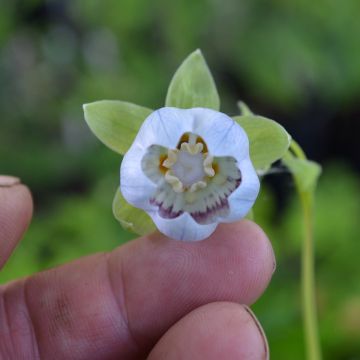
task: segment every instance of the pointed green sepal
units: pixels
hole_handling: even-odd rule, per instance
[[[114,100],[103,100],[83,105],[85,119],[92,132],[106,145],[111,149],[116,152],[123,154],[129,149],[139,129],[143,122],[152,112],[153,110],[127,102]]]
[[[190,108],[199,107],[210,108],[218,111],[220,108],[220,100],[214,80],[203,56],[200,50],[197,50],[188,56],[176,71],[172,79],[168,90],[165,104],[170,107],[185,108]]]
[[[250,157],[256,170],[263,170],[269,168],[272,163],[282,158],[290,146],[291,138],[285,129],[281,125],[274,121],[261,116],[249,115],[243,116],[236,116],[232,118],[244,129],[248,136],[250,145]]]
[[[139,235],[146,235],[151,233],[155,231],[156,227],[149,216],[145,211],[139,209],[132,206],[126,202],[121,193],[120,189],[118,189],[115,195],[113,202],[113,212],[115,217],[120,223],[124,229],[135,233]]]

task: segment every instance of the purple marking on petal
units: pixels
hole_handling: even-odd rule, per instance
[[[213,222],[214,218],[218,216],[220,212],[225,212],[226,214],[229,210],[229,204],[227,199],[223,198],[220,202],[211,207],[206,209],[206,212],[195,212],[190,214],[194,219],[194,220],[200,224],[207,224]]]
[[[232,187],[225,192],[225,197],[217,200],[211,207],[207,207],[205,212],[198,211],[190,213],[194,220],[200,224],[208,224],[214,222],[218,216],[226,216],[229,211],[229,203],[227,199],[231,194],[241,183],[241,178],[235,179],[228,177],[227,180],[233,183],[235,187]],[[215,194],[210,194],[208,198],[213,198]]]
[[[160,216],[166,219],[173,219],[183,214],[183,211],[181,211],[173,212],[173,206],[171,206],[168,208],[164,208],[163,206],[163,202],[157,202],[156,199],[152,198],[150,200],[150,204],[158,206],[158,211]]]

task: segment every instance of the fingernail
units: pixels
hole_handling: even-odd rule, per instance
[[[273,269],[272,274],[274,274],[276,270],[277,266],[276,260],[274,260],[273,263]]]
[[[270,358],[269,355],[269,348],[266,336],[265,335],[264,331],[261,326],[255,315],[250,308],[246,305],[242,304],[242,305],[247,312],[252,318],[259,331],[261,336],[263,340],[264,346],[265,359],[267,360]]]
[[[11,187],[17,185],[21,183],[20,179],[16,177],[4,175],[0,175],[0,187]]]

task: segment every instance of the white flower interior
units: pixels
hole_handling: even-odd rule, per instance
[[[213,157],[208,151],[205,141],[194,133],[186,133],[181,138],[175,149],[168,149],[158,145],[151,145],[142,159],[142,168],[147,177],[157,185],[157,189],[151,198],[151,204],[158,206],[160,216],[167,218],[174,218],[187,211],[199,224],[209,224],[217,221],[219,217],[226,217],[229,211],[228,197],[241,184],[241,174],[234,157]]]

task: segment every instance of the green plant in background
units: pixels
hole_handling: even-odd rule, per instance
[[[314,192],[321,169],[319,165],[307,159],[304,153],[297,143],[293,140],[282,126],[272,120],[253,114],[245,104],[239,103],[241,114],[232,118],[247,132],[250,144],[250,157],[259,175],[266,175],[274,162],[281,159],[293,176],[301,202],[304,215],[304,235],[302,257],[302,278],[303,314],[307,354],[307,358],[311,360],[317,360],[321,358],[317,326],[315,298],[313,237],[312,221],[313,213]],[[131,145],[142,123],[152,110],[123,101],[105,100],[84,105],[85,118],[90,128],[99,139],[111,149],[123,155]],[[220,106],[219,96],[214,81],[201,52],[197,50],[186,59],[176,72],[170,84],[166,98],[165,105],[170,107],[187,108],[201,107],[219,110]],[[134,208],[126,202],[118,189],[113,204],[114,214],[124,228],[131,230],[138,234],[147,234],[155,230],[155,226],[149,217],[142,210]]]

